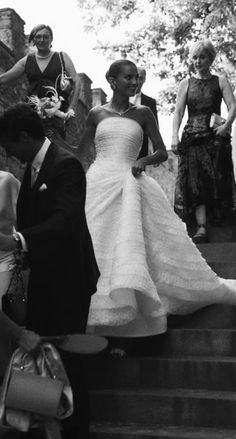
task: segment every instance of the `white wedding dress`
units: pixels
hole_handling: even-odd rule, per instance
[[[137,179],[132,175],[131,167],[137,156],[142,142],[143,133],[140,125],[134,120],[124,117],[112,116],[103,120],[98,124],[95,137],[96,159],[89,169],[87,175],[87,190],[86,213],[89,227],[99,268],[101,273],[98,283],[97,293],[92,296],[88,325],[88,332],[109,336],[144,336],[158,334],[166,331],[167,314],[187,314],[210,304],[222,303],[236,305],[236,280],[227,280],[219,278],[209,267],[187,234],[185,225],[174,212],[159,184],[143,172]]]

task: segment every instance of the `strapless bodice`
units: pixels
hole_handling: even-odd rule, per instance
[[[95,137],[96,161],[105,161],[128,164],[130,165],[137,157],[142,144],[143,134],[142,127],[135,120],[123,117],[110,117],[102,120],[97,127]]]

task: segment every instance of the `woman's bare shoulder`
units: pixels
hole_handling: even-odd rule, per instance
[[[100,121],[104,118],[106,117],[106,113],[105,106],[101,105],[96,105],[98,106],[95,106],[91,109],[90,110],[88,116],[88,123],[90,123],[92,125],[97,126]]]
[[[186,77],[182,79],[179,84],[179,90],[187,90],[189,83],[190,78],[188,77]]]

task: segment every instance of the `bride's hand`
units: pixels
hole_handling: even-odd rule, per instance
[[[142,173],[140,172],[145,171],[145,164],[143,159],[141,158],[137,160],[133,165],[131,169],[132,171],[132,173],[134,177],[137,177]]]

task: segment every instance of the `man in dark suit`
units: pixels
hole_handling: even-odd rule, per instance
[[[5,149],[8,156],[14,156],[27,164],[17,203],[17,216],[18,232],[11,235],[0,235],[0,249],[12,250],[19,246],[26,252],[30,270],[27,305],[27,328],[41,335],[55,335],[85,332],[91,296],[95,292],[99,274],[87,225],[84,208],[85,204],[86,180],[83,169],[76,157],[48,140],[45,136],[42,122],[38,114],[26,104],[18,104],[5,112],[0,119],[0,144]],[[79,376],[80,362],[77,355],[60,351],[61,356],[70,380],[74,397],[74,414],[63,422],[63,438],[70,439],[74,437],[88,438],[88,400],[83,377]],[[29,434],[30,438],[41,437],[39,433],[32,430]]]
[[[136,93],[134,97],[130,98],[130,102],[134,103],[136,105],[143,105],[148,106],[151,110],[158,124],[158,119],[155,99],[141,92],[142,87],[146,80],[146,71],[144,68],[138,67],[138,86],[136,90]],[[144,134],[142,147],[141,148],[138,158],[140,158],[148,155],[149,148],[148,147],[150,141],[147,136],[148,135]]]

